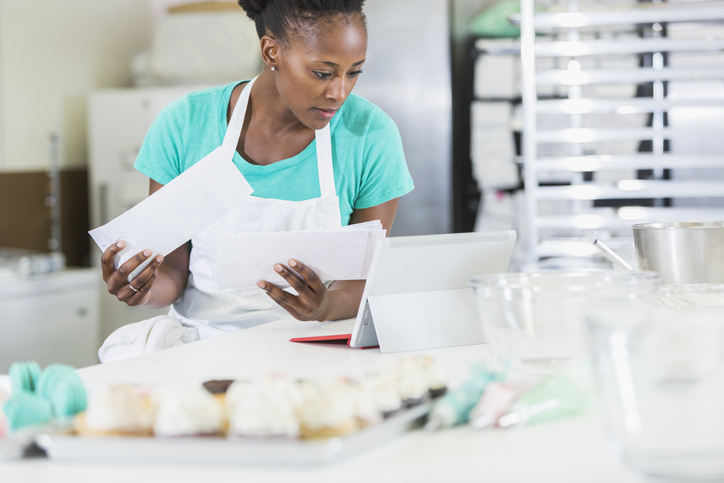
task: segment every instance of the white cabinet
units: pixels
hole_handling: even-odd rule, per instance
[[[51,363],[64,363],[79,367],[98,364],[97,353],[100,338],[99,325],[99,286],[100,274],[97,269],[72,269],[49,274],[24,277],[6,276],[0,279],[0,373],[7,373],[11,362],[35,360],[43,367]]]
[[[126,211],[148,195],[148,178],[133,169],[133,165],[148,130],[156,117],[166,105],[190,92],[202,87],[182,87],[111,89],[94,91],[90,94],[88,106],[88,132],[90,175],[91,217],[91,227],[98,227]]]

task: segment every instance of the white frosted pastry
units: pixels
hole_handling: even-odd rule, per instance
[[[432,357],[423,357],[421,360],[422,370],[426,378],[429,391],[431,395],[436,396],[443,394],[447,390],[448,380],[445,372],[440,365]]]
[[[355,412],[355,404],[349,389],[342,384],[336,383],[320,385],[316,391],[308,391],[299,412],[300,428],[302,438],[319,438],[339,436],[350,433],[358,428],[358,424]]]
[[[226,394],[226,402],[229,421],[229,433],[234,436],[251,437],[297,437],[299,433],[299,422],[297,416],[297,412],[301,399],[300,389],[296,387],[294,382],[286,378],[278,377],[271,377],[249,382],[235,382],[229,388]]]
[[[275,374],[263,379],[262,382],[275,397],[281,399],[288,401],[293,407],[298,408],[303,402],[303,397],[302,387],[300,383],[284,375]]]
[[[153,427],[154,434],[158,436],[193,436],[218,435],[223,432],[224,418],[223,408],[218,399],[201,387],[195,387],[173,386],[160,388],[155,395],[156,405],[156,415]]]
[[[77,428],[80,434],[91,435],[151,435],[154,417],[154,409],[150,398],[133,387],[126,385],[110,385],[99,387],[89,398],[88,407],[78,420]]]
[[[377,411],[383,416],[388,416],[399,410],[402,406],[402,402],[398,391],[394,381],[391,377],[385,377],[381,375],[373,375],[365,378],[362,382],[363,389],[369,395],[373,402]]]
[[[395,379],[395,381],[400,397],[405,405],[411,405],[422,401],[428,395],[428,380],[422,369],[421,359],[418,357],[405,357],[392,362],[391,373]]]
[[[373,392],[369,390],[365,384],[361,383],[359,384],[348,384],[352,400],[354,413],[359,427],[366,427],[377,423],[382,420],[382,412],[379,408]]]

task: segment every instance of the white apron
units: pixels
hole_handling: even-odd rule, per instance
[[[99,351],[100,362],[110,362],[257,325],[281,318],[287,313],[269,298],[263,290],[255,288],[239,293],[218,290],[215,281],[216,267],[219,239],[228,234],[308,230],[341,228],[341,218],[333,171],[330,124],[315,133],[318,169],[321,197],[297,202],[249,196],[227,215],[193,238],[190,259],[190,274],[188,286],[182,295],[172,306],[168,315],[151,319],[122,327],[108,337]],[[244,122],[254,79],[241,92],[230,121],[219,154],[232,162]],[[155,326],[162,321],[163,328]],[[168,337],[170,331],[175,337]],[[284,264],[288,260],[278,260]]]

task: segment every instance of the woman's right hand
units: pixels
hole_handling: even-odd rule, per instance
[[[125,241],[119,241],[104,251],[101,260],[103,278],[108,287],[108,292],[114,295],[121,301],[131,306],[138,306],[146,304],[149,300],[151,295],[150,291],[156,279],[157,270],[163,261],[163,255],[157,255],[154,260],[129,283],[128,277],[138,266],[149,258],[152,254],[151,250],[144,250],[128,260],[116,270],[114,263],[114,258],[125,246]]]

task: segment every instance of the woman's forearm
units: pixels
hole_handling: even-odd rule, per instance
[[[156,272],[156,278],[151,289],[149,299],[144,305],[151,308],[160,308],[171,305],[179,298],[185,289],[188,281],[189,269],[190,243],[187,243],[166,256]]]
[[[144,305],[151,308],[162,308],[171,305],[182,294],[183,290],[175,280],[168,274],[164,273],[161,267],[159,267],[154,284],[150,292],[150,297]]]
[[[328,295],[330,298],[330,309],[324,320],[337,320],[355,317],[358,310],[365,284],[365,280],[351,280],[347,281],[336,281],[328,288]]]

